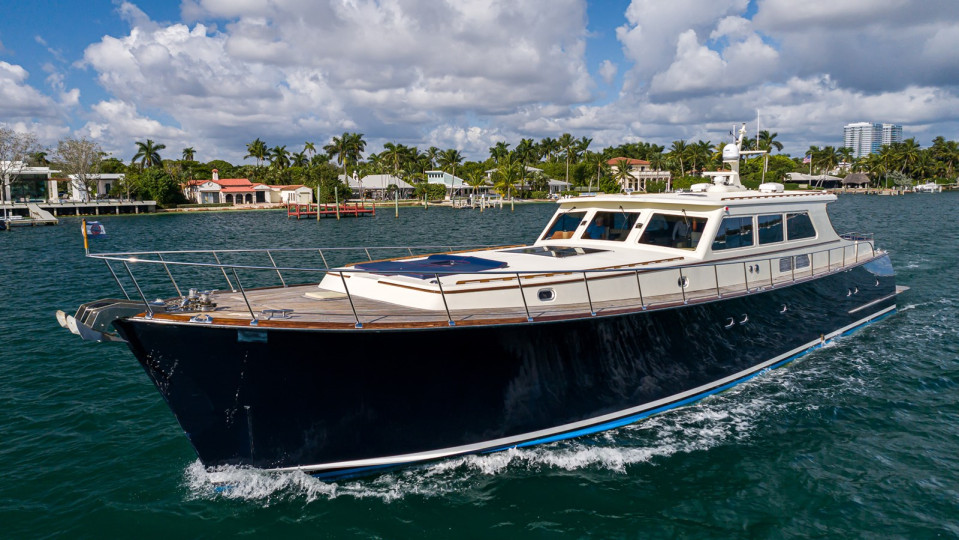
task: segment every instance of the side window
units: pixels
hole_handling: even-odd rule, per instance
[[[795,240],[815,237],[816,233],[815,229],[807,213],[791,213],[786,215],[788,240]]]
[[[602,211],[596,213],[583,235],[583,239],[596,239],[616,241],[624,241],[629,234],[634,224],[639,217],[639,213],[613,212]]]
[[[783,216],[780,214],[772,215],[759,215],[757,224],[759,244],[763,244],[781,242],[784,240],[783,221]]]
[[[684,249],[696,249],[706,224],[707,219],[682,215],[653,214],[640,238],[638,243]]]
[[[585,216],[586,212],[582,211],[580,212],[565,212],[558,215],[542,238],[543,240],[556,239],[567,239],[572,237],[580,223]]]
[[[752,217],[726,217],[721,223],[715,239],[712,245],[712,251],[753,246],[753,230]]]

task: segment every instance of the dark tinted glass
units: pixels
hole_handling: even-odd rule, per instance
[[[724,219],[721,223],[712,247],[713,251],[720,250],[751,246],[753,245],[752,222],[752,217],[729,217]]]
[[[758,224],[757,222],[759,242],[761,244],[780,242],[784,240],[783,221],[783,217],[780,213],[773,215],[762,215],[758,216]]]
[[[807,213],[794,213],[792,214],[786,214],[787,224],[787,232],[789,240],[795,240],[807,238],[812,238],[816,236],[816,231]]]

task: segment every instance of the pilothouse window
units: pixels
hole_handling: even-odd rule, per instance
[[[763,244],[781,242],[784,240],[783,229],[783,216],[780,214],[762,215],[758,216],[758,231],[759,243]]]
[[[787,234],[789,240],[795,240],[815,237],[816,233],[815,229],[807,213],[791,213],[786,215],[787,225]]]
[[[567,239],[572,237],[576,229],[585,216],[586,211],[574,212],[567,211],[558,215],[542,239],[544,240],[557,239]]]
[[[592,220],[583,235],[583,239],[589,239],[619,241],[624,241],[629,234],[639,216],[639,213],[631,213],[620,211],[601,211],[595,213]]]
[[[712,245],[713,251],[743,247],[753,246],[753,226],[752,217],[726,217],[721,223],[715,239]]]
[[[640,238],[638,243],[684,249],[696,249],[707,221],[705,218],[692,217],[684,215],[653,214]]]

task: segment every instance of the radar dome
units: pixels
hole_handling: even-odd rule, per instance
[[[738,161],[740,155],[736,144],[726,144],[723,149],[722,156],[723,161]]]

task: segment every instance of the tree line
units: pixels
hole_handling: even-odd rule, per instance
[[[203,163],[195,161],[196,148],[183,148],[177,158],[163,158],[164,144],[152,140],[136,141],[136,152],[128,162],[104,153],[98,142],[83,138],[69,138],[59,141],[55,149],[42,148],[34,135],[0,127],[0,174],[16,176],[15,164],[49,165],[90,185],[98,173],[124,173],[126,178],[114,186],[112,195],[147,198],[166,205],[183,202],[181,184],[194,180],[210,179],[212,169],[218,169],[221,178],[240,177],[268,184],[301,184],[320,189],[324,199],[349,197],[350,191],[343,179],[354,175],[390,174],[414,186],[417,196],[442,197],[442,187],[430,187],[426,181],[426,171],[441,170],[463,179],[469,186],[478,187],[490,181],[504,196],[543,196],[549,178],[562,179],[577,187],[617,192],[625,167],[616,167],[616,158],[632,158],[648,161],[652,170],[670,170],[675,188],[697,182],[700,172],[721,167],[721,154],[726,142],[676,140],[668,147],[643,141],[629,142],[596,150],[591,149],[592,139],[565,133],[557,138],[523,138],[515,145],[505,141],[496,142],[482,161],[467,160],[458,149],[420,148],[388,141],[380,152],[366,154],[367,142],[363,133],[345,132],[323,146],[306,140],[301,148],[289,149],[287,145],[270,145],[258,138],[247,144],[244,159],[253,163],[234,164],[218,159]],[[855,159],[849,147],[810,147],[804,156],[793,157],[779,153],[783,147],[776,132],[760,131],[756,137],[744,139],[744,150],[765,150],[770,156],[745,159],[741,171],[746,185],[767,181],[781,181],[788,172],[826,173],[846,163],[849,171],[868,173],[875,184],[881,184],[892,173],[899,183],[931,179],[943,183],[955,182],[959,143],[937,136],[929,148],[921,148],[914,138],[881,147],[879,152]],[[651,183],[650,190],[665,190],[665,183]]]

